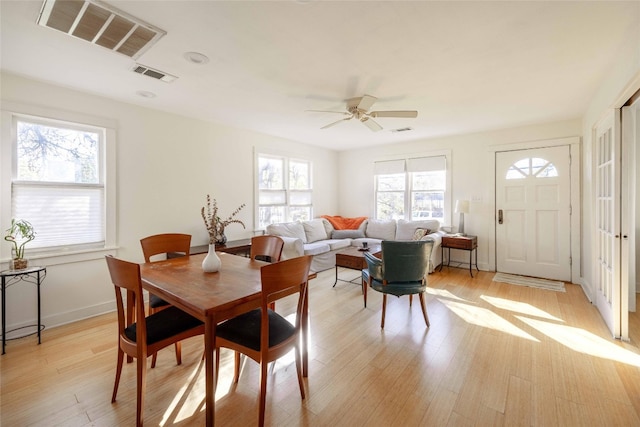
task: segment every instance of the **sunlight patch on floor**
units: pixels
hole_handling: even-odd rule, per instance
[[[197,364],[189,375],[186,381],[176,393],[172,401],[167,408],[160,423],[161,426],[172,424],[191,418],[203,403],[204,397],[203,388],[198,379],[204,370],[204,361]]]
[[[560,322],[564,322],[564,321],[534,306],[527,303],[519,302],[501,298],[482,295],[479,297],[497,308],[519,313],[530,316],[532,316]]]
[[[468,323],[483,327],[492,329],[537,342],[540,342],[535,338],[500,316],[487,309],[457,302],[444,300],[438,300],[441,302],[454,313]]]
[[[471,303],[476,304],[472,302],[459,297],[446,290],[442,289],[426,288],[426,292],[431,295],[443,297],[468,303]]]
[[[520,320],[527,324],[561,344],[578,352],[631,365],[636,367],[640,367],[640,355],[620,347],[613,342],[609,341],[582,329],[565,325],[561,325],[519,316],[515,316]]]

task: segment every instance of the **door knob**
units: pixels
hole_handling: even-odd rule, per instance
[[[498,212],[498,222],[499,224],[503,224],[503,211],[501,208]]]

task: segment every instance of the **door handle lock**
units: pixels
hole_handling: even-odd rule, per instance
[[[499,224],[503,224],[503,211],[501,208],[498,212],[498,222]]]

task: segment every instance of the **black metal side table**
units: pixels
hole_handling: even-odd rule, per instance
[[[38,337],[38,344],[41,344],[41,332],[44,328],[41,322],[41,303],[40,286],[46,275],[46,267],[40,266],[34,266],[20,270],[8,270],[0,271],[1,287],[2,323],[2,354],[5,354],[6,334],[17,330],[32,327],[36,327],[38,331],[15,337],[9,339],[17,339],[37,333]],[[37,324],[25,326],[7,331],[6,328],[6,289],[11,286],[22,282],[31,283],[37,285]]]

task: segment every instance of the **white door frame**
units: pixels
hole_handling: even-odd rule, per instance
[[[494,218],[490,223],[489,236],[489,267],[492,271],[496,271],[496,200],[496,190],[495,161],[497,152],[569,145],[571,158],[570,185],[572,213],[570,220],[571,224],[570,236],[571,240],[570,244],[572,261],[571,270],[571,282],[581,284],[581,253],[580,249],[581,241],[581,208],[580,197],[581,179],[580,175],[581,153],[581,137],[571,137],[506,144],[489,146],[488,165],[493,171],[491,191],[491,198],[493,206]]]

